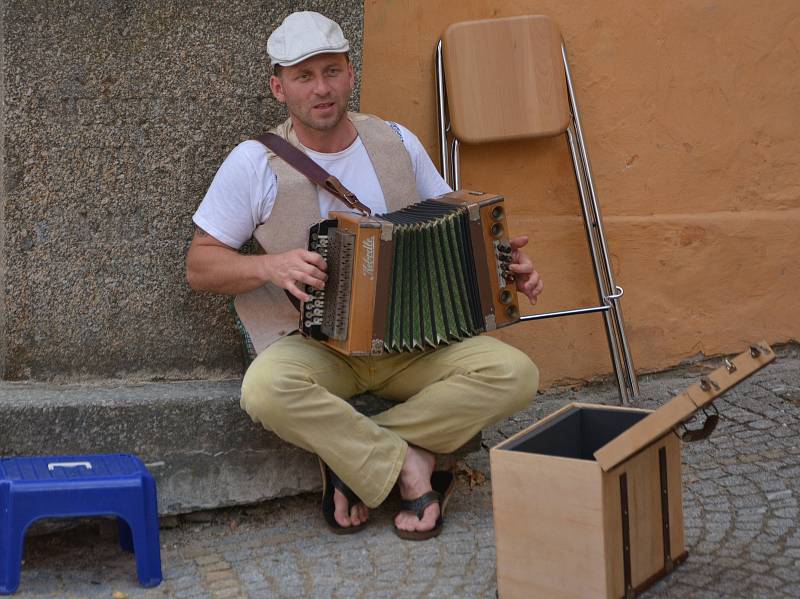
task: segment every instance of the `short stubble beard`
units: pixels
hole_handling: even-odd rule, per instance
[[[347,111],[347,103],[336,107],[337,111],[333,119],[316,119],[312,117],[310,109],[308,115],[301,114],[302,112],[293,110],[293,108],[287,101],[287,109],[292,118],[297,120],[305,126],[316,131],[328,131],[334,129],[341,121]]]

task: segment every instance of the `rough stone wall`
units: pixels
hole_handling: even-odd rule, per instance
[[[5,8],[0,5],[0,375],[4,370],[6,351],[6,341],[5,286],[5,221],[4,214],[6,201],[5,196],[5,137],[6,126],[5,93]]]
[[[5,129],[0,148],[0,214],[4,281],[0,344],[3,377],[11,379],[146,378],[189,378],[238,374],[242,367],[240,343],[227,308],[227,299],[193,292],[184,281],[184,257],[193,229],[190,218],[222,160],[236,144],[286,117],[268,91],[269,64],[264,50],[269,32],[292,10],[319,10],[341,23],[351,43],[353,63],[360,67],[363,3],[352,0],[342,2],[127,0],[78,0],[74,2],[8,0],[0,8],[4,30],[1,47]]]
[[[594,0],[524,0],[440,2],[411,1],[366,3],[362,109],[399,121],[416,131],[432,154],[438,155],[433,70],[435,44],[447,26],[457,21],[542,13],[554,18],[564,36],[617,283],[624,287],[623,310],[635,366],[646,371],[659,370],[696,356],[738,352],[749,340],[790,341],[800,338],[800,263],[797,250],[800,226],[800,77],[800,4],[795,0],[756,3],[745,0],[601,2]],[[578,206],[574,177],[563,138],[462,147],[462,186],[505,194],[513,233],[530,233],[530,251],[546,283],[539,305],[524,308],[529,313],[592,305],[597,299]],[[543,383],[582,379],[611,371],[601,317],[588,315],[527,323],[503,329],[498,336],[524,350],[540,365]]]

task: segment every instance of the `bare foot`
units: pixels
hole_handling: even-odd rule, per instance
[[[348,501],[345,497],[338,489],[334,489],[334,494],[333,498],[334,504],[334,517],[337,523],[341,526],[347,528],[351,526],[357,526],[367,521],[369,516],[368,508],[364,504],[360,502],[350,505]]]
[[[435,465],[435,456],[429,452],[421,448],[409,445],[405,460],[402,467],[398,482],[401,498],[408,500],[413,500],[432,490],[431,483],[431,478]],[[421,521],[414,512],[402,511],[395,517],[395,524],[398,529],[408,531],[427,531],[433,529],[440,514],[440,503],[432,503],[425,508]]]

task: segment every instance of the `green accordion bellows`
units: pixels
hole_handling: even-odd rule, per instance
[[[308,250],[319,252],[327,260],[327,279],[324,291],[305,286],[311,299],[302,304],[299,329],[305,335],[322,341],[338,351],[351,355],[376,355],[388,352],[416,351],[434,348],[517,322],[519,317],[513,273],[509,269],[512,252],[508,237],[502,196],[459,190],[383,215],[365,215],[348,212],[332,212],[328,218],[310,229]]]

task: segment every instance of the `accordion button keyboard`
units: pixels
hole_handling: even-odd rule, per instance
[[[313,327],[320,327],[322,324],[323,310],[324,306],[325,292],[309,285],[305,285],[305,292],[311,296],[311,299],[305,302],[303,308],[303,322],[304,328],[307,332]],[[310,237],[308,249],[318,253],[327,261],[328,247],[328,236],[313,232]]]
[[[322,332],[331,338],[344,341],[347,337],[350,305],[350,293],[353,263],[355,252],[355,234],[336,228],[329,231],[328,250],[327,254],[329,278],[325,286],[329,293],[328,303],[320,312]]]

